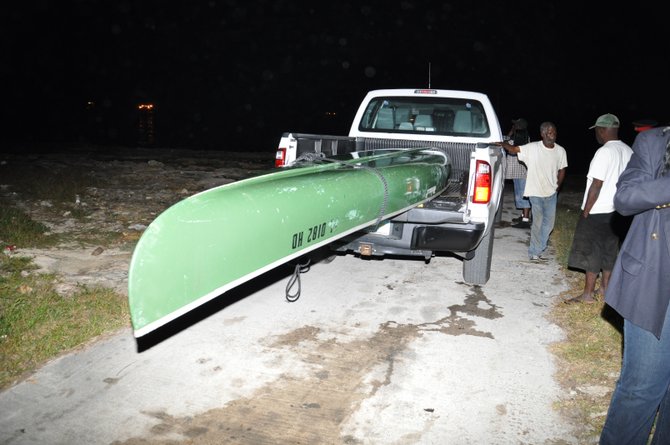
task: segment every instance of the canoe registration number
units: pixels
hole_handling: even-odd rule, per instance
[[[330,225],[330,230],[328,230],[329,226],[328,222],[324,222],[313,226],[307,229],[300,232],[294,233],[292,236],[292,249],[296,249],[301,247],[304,245],[312,243],[320,239],[325,237],[327,233],[333,233],[333,224]]]

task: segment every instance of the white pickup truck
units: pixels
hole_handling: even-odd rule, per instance
[[[372,150],[426,147],[446,153],[452,167],[447,189],[438,197],[391,219],[373,229],[357,233],[330,244],[333,250],[368,255],[422,256],[427,262],[436,254],[452,254],[462,259],[464,281],[471,284],[483,285],[489,280],[496,216],[500,215],[504,182],[504,151],[492,142],[503,141],[500,124],[489,98],[483,93],[463,91],[427,89],[387,89],[370,91],[363,100],[355,116],[348,136],[332,136],[288,132],[282,135],[276,155],[275,166],[280,167],[294,166],[316,157],[335,158]]]

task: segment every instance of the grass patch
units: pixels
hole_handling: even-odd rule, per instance
[[[550,316],[553,322],[562,328],[566,334],[566,340],[551,345],[551,350],[557,359],[557,380],[565,391],[565,395],[556,405],[557,409],[572,420],[573,424],[581,426],[578,436],[580,443],[594,443],[602,430],[610,400],[621,367],[622,345],[621,320],[617,313],[604,303],[602,295],[598,296],[598,301],[594,304],[565,304],[561,301],[582,293],[584,282],[584,273],[567,269],[567,261],[580,211],[579,206],[558,203],[556,223],[551,239],[552,244],[555,248],[558,262],[562,266],[569,289],[565,291],[552,309]]]
[[[47,361],[100,335],[128,325],[129,315],[126,299],[109,289],[81,287],[74,295],[63,297],[54,290],[54,275],[27,273],[35,268],[29,258],[0,255],[0,355],[3,365],[0,371],[0,388],[4,388],[23,375],[36,369]]]
[[[573,239],[574,231],[580,215],[580,205],[560,200],[557,206],[555,225],[551,237],[551,244],[555,247],[557,260],[562,267],[567,269],[567,262]]]
[[[16,160],[6,165],[0,165],[1,190],[0,199],[0,245],[3,249],[8,244],[26,247],[46,248],[65,243],[84,245],[110,245],[123,241],[124,235],[120,233],[91,229],[84,233],[50,233],[49,227],[33,220],[28,209],[38,207],[39,211],[35,214],[45,213],[55,220],[60,220],[64,218],[85,222],[91,211],[76,201],[86,197],[86,192],[89,187],[99,187],[101,181],[95,178],[93,173],[80,166],[62,165],[52,161],[48,166],[42,166],[37,162]]]
[[[11,185],[10,191],[24,198],[51,201],[55,203],[74,203],[78,194],[83,196],[87,188],[96,185],[92,174],[83,167],[68,165],[60,165],[52,163],[47,166],[34,161],[28,160],[27,162],[15,161],[0,167],[0,176],[3,184]]]
[[[54,234],[48,234],[48,228],[43,224],[33,220],[23,212],[13,206],[5,200],[0,199],[0,241],[10,242],[23,247],[43,247],[55,245],[60,238]]]
[[[4,388],[49,360],[98,336],[130,324],[126,298],[109,289],[98,287],[80,287],[72,295],[62,296],[55,291],[55,275],[34,273],[35,266],[30,258],[0,253],[0,379],[0,388]],[[75,205],[76,196],[83,196],[87,187],[95,185],[89,172],[79,167],[52,165],[48,168],[37,163],[16,161],[0,167],[3,194],[0,198],[0,251],[8,244],[40,248],[52,247],[68,239],[69,234],[52,234],[46,225],[34,220],[15,203],[19,201],[47,201],[59,213],[66,209],[73,218],[84,219],[86,211]],[[109,244],[120,240],[124,234],[91,231],[75,239],[80,243],[92,242]]]
[[[617,314],[602,302],[602,297],[597,304],[568,304],[559,303],[552,309],[552,319],[567,333],[567,340],[551,345],[551,351],[558,359],[557,379],[567,393],[557,404],[557,408],[572,420],[574,424],[582,426],[580,433],[580,443],[593,443],[602,429],[611,397],[621,366],[622,345],[621,324]],[[582,289],[582,277],[573,278],[574,284],[571,290],[560,297],[565,298]]]
[[[25,247],[50,247],[61,241],[58,235],[48,233],[48,228],[41,223],[33,222],[17,202],[37,203],[59,215],[67,214],[71,217],[83,221],[88,214],[87,210],[78,205],[77,200],[85,196],[87,188],[99,185],[91,172],[80,166],[71,166],[52,163],[43,166],[35,158],[27,160],[14,160],[4,165],[0,165],[0,186],[3,193],[0,197],[0,240]]]

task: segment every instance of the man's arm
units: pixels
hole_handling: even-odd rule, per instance
[[[504,142],[498,142],[493,144],[496,145],[503,147],[506,151],[507,152],[511,154],[517,154],[521,151],[520,150],[519,146],[512,145],[507,142],[502,141]]]
[[[656,178],[656,173],[663,158],[670,135],[654,130],[648,130],[637,136],[633,146],[633,154],[626,168],[621,174],[617,183],[617,189],[614,199],[614,204],[617,211],[623,215],[632,215],[670,203],[670,174]]]
[[[557,190],[555,191],[559,191],[565,178],[566,170],[566,168],[561,168],[563,169],[558,170],[557,177]]]
[[[588,217],[593,206],[598,198],[599,195],[602,188],[603,182],[602,180],[594,178],[590,187],[587,192],[587,196],[584,208],[582,214],[584,218]]]

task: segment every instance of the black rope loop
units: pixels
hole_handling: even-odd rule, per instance
[[[294,302],[298,300],[300,296],[301,292],[301,285],[300,274],[308,272],[310,268],[310,259],[307,259],[306,263],[302,264],[299,263],[295,265],[294,271],[287,284],[285,292],[285,297],[288,302]],[[297,284],[297,289],[295,294],[291,294],[291,288]]]

